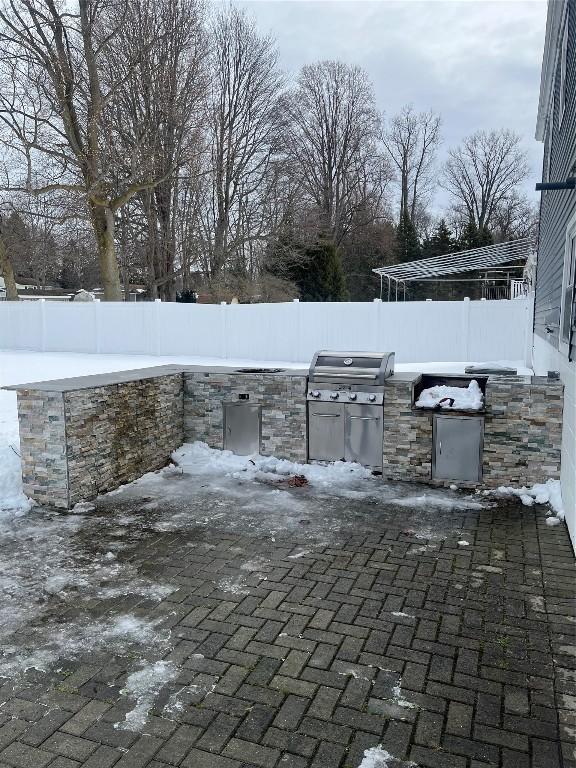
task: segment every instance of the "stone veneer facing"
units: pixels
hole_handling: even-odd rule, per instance
[[[39,503],[68,509],[80,500],[87,500],[166,465],[173,450],[186,441],[202,440],[215,448],[223,448],[223,404],[239,401],[241,393],[249,395],[249,403],[262,406],[261,453],[300,462],[307,460],[306,375],[288,372],[276,375],[199,371],[168,366],[161,368],[17,387],[24,492]],[[493,487],[503,484],[528,485],[535,481],[559,477],[563,400],[563,385],[542,379],[491,377],[487,384],[482,485]],[[448,482],[431,480],[432,433],[433,413],[412,409],[412,388],[418,377],[400,375],[385,382],[383,477],[387,479],[443,484]]]
[[[480,485],[495,487],[505,484],[530,486],[535,482],[560,477],[563,400],[562,384],[537,378],[529,379],[490,376],[486,391],[483,460],[483,476],[480,483],[457,483],[462,486],[473,487]],[[412,382],[392,378],[387,383],[384,408],[384,450],[383,475],[385,479],[418,481],[441,485],[449,485],[451,481],[432,481],[431,476],[433,413],[412,408]]]
[[[307,462],[306,376],[299,374],[278,375],[184,372],[184,434],[186,441],[200,440],[214,448],[223,449],[223,436],[224,404],[238,402],[240,394],[249,394],[249,404],[262,405],[261,455],[272,455],[298,462]]]
[[[70,508],[79,501],[95,498],[98,494],[114,489],[166,464],[172,451],[183,443],[182,374],[170,375],[74,390],[57,392],[38,389],[23,389],[18,391],[18,400],[24,492],[39,503],[62,508]]]

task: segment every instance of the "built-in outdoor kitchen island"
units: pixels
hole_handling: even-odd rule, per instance
[[[330,352],[316,354],[311,369],[236,369],[229,367],[171,366],[16,386],[18,400],[24,492],[40,503],[66,509],[168,464],[171,452],[184,442],[203,441],[210,446],[245,454],[260,453],[294,461],[356,459],[389,480],[490,488],[504,484],[525,485],[560,476],[563,388],[559,381],[540,377],[492,374],[454,377],[394,371],[394,356],[374,353]],[[433,407],[417,407],[421,396],[432,386],[450,385],[465,388],[475,380],[482,399],[480,407],[457,409],[449,400]]]

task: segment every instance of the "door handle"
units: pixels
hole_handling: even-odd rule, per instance
[[[442,452],[442,442],[440,439],[439,444],[439,454],[443,453]]]
[[[379,417],[365,417],[350,415],[349,417],[352,421],[352,419],[361,420],[372,420],[379,421]]]
[[[316,417],[325,418],[339,418],[341,414],[313,414],[315,413],[311,414],[312,418],[318,418]]]

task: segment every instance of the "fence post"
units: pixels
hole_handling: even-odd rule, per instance
[[[221,344],[222,356],[224,359],[228,359],[228,353],[227,330],[227,305],[225,301],[220,301],[221,311],[221,329],[222,337]]]
[[[300,344],[301,338],[300,339],[301,329],[301,319],[300,302],[298,298],[292,300],[295,313],[295,317],[293,327],[293,331],[295,343],[294,342],[293,348],[292,361],[298,362],[302,359],[301,356]]]
[[[375,330],[374,335],[374,351],[380,351],[380,340],[381,318],[381,314],[382,298],[373,298],[373,312],[375,316],[373,317],[372,324]]]
[[[462,329],[463,354],[462,361],[469,362],[470,344],[470,297],[464,297],[463,302]]]
[[[161,355],[160,348],[161,309],[162,300],[158,298],[154,300],[153,316],[152,320],[153,324],[152,345],[152,355],[157,356]]]
[[[39,299],[40,309],[40,351],[45,353],[46,349],[46,308],[45,310],[46,303],[44,298]]]

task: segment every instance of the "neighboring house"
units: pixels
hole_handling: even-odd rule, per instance
[[[536,374],[546,374],[548,370],[558,371],[565,386],[564,420],[562,450],[562,490],[567,522],[572,540],[576,547],[576,295],[575,287],[576,267],[576,188],[553,191],[543,191],[541,201],[540,237],[536,271],[533,364]],[[576,174],[576,0],[549,0],[536,138],[544,143],[543,182],[564,182]]]
[[[17,281],[16,286],[19,294],[23,291],[35,289],[38,287],[34,282],[29,282],[27,281],[23,282]],[[4,278],[0,276],[0,300],[5,300],[6,296],[6,291]]]

